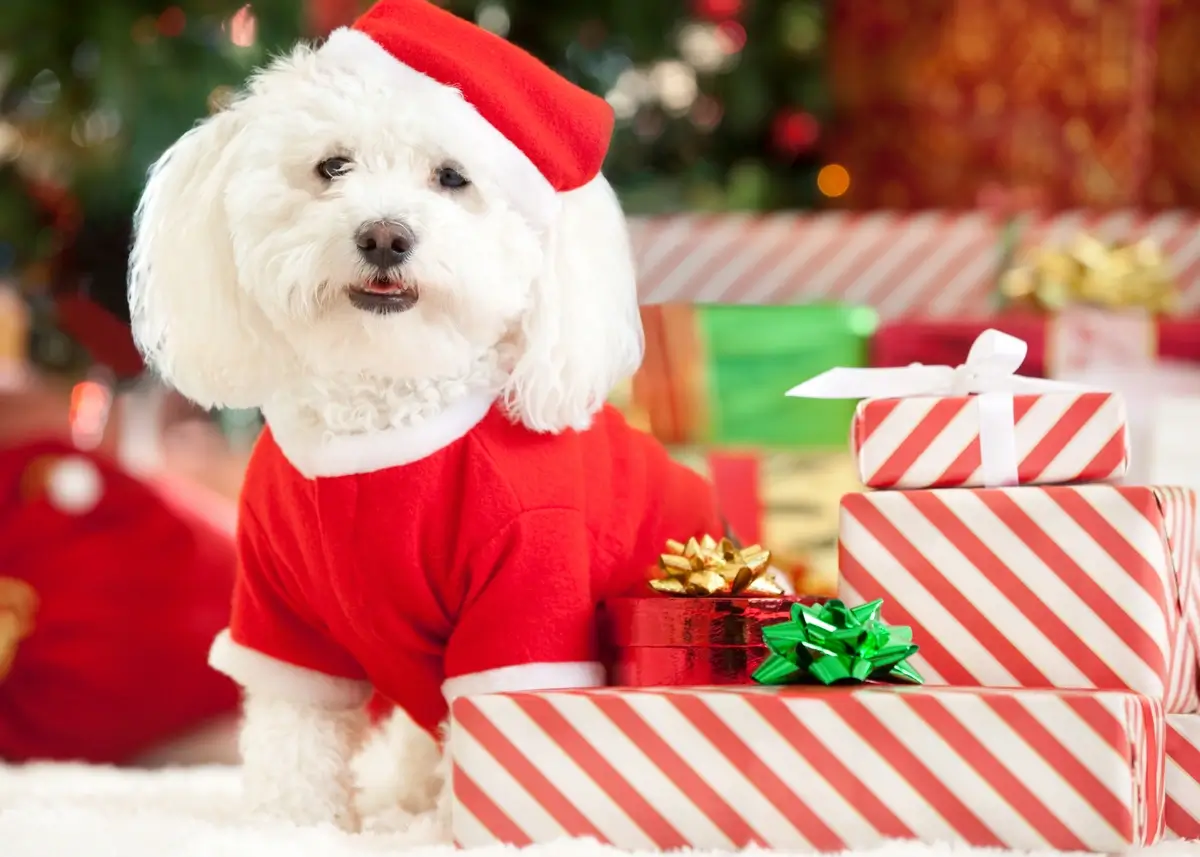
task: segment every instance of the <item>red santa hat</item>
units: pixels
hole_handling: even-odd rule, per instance
[[[431,112],[450,138],[464,140],[475,155],[488,159],[492,180],[499,182],[515,207],[538,226],[550,223],[558,209],[558,195],[585,185],[598,175],[611,138],[614,118],[608,102],[576,86],[512,43],[424,0],[380,0],[351,27],[335,30],[321,49],[322,56],[336,58],[351,67],[369,62],[393,75],[398,93],[414,98],[428,97]]]

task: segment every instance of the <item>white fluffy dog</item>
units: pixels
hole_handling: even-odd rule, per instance
[[[154,167],[142,201],[131,265],[130,302],[138,344],[164,379],[202,406],[294,411],[313,431],[354,432],[386,428],[432,412],[474,386],[498,384],[507,403],[526,425],[540,432],[585,427],[616,381],[637,368],[642,347],[633,267],[622,210],[604,177],[564,195],[555,222],[541,229],[511,205],[503,186],[523,177],[491,170],[486,156],[452,120],[457,106],[443,86],[418,92],[383,62],[365,62],[349,45],[333,40],[318,50],[303,46],[255,76],[237,102],[179,139]],[[362,228],[391,220],[412,234],[415,246],[403,265],[387,266],[382,276],[402,292],[372,305],[381,272],[359,249]]]
[[[569,467],[537,476],[537,491],[580,498],[580,547],[612,524],[595,510],[617,509],[629,523],[603,558],[611,567],[558,571],[583,594],[554,614],[566,632],[527,625],[524,634],[580,640],[617,568],[649,564],[667,536],[683,538],[720,525],[703,483],[633,436],[603,404],[613,384],[637,368],[642,346],[631,255],[622,212],[605,178],[595,173],[574,187],[553,187],[537,169],[550,156],[527,157],[476,111],[469,88],[485,103],[493,85],[506,89],[487,107],[493,117],[510,110],[547,121],[547,140],[562,139],[555,104],[567,85],[513,47],[418,0],[386,0],[366,16],[383,35],[368,37],[359,29],[337,31],[321,48],[302,46],[256,75],[236,102],[183,136],[153,168],[141,203],[131,263],[130,300],[136,339],[151,365],[182,393],[206,407],[261,407],[275,441],[301,479],[396,470],[395,497],[431,490],[426,481],[406,482],[392,450],[401,441],[431,454],[472,430],[483,415],[461,405],[481,398],[524,429],[488,429],[528,449],[583,466],[605,467],[607,454],[578,453],[598,431],[615,461],[637,461],[598,489]],[[214,646],[214,661],[247,687],[242,743],[249,803],[256,809],[295,820],[356,826],[349,762],[362,737],[362,706],[371,685],[396,700],[406,683],[372,661],[368,643],[387,644],[361,616],[336,616],[290,591],[284,599],[317,630],[335,627],[341,673],[226,638]],[[480,668],[445,669],[444,694],[602,683],[598,662],[581,648]],[[493,564],[513,564],[513,551],[533,551],[504,609],[488,611],[510,624],[504,641],[521,633],[517,611],[550,562],[535,527]],[[463,61],[439,81],[396,59],[397,45],[415,30],[419,54],[435,42],[429,66]],[[300,518],[279,526],[250,552],[274,554],[312,529],[327,539],[322,521]],[[310,490],[290,483],[266,484],[257,510],[243,511],[242,529]],[[419,752],[406,761],[404,789],[421,804],[431,799],[432,754]],[[483,86],[459,87],[475,60],[497,72]],[[490,479],[497,496],[524,477],[509,465]],[[458,571],[420,556],[432,586]],[[470,498],[448,513],[465,532],[475,513]],[[251,586],[234,615],[255,609],[263,596]],[[556,500],[530,513],[558,521],[565,514]],[[543,84],[553,91],[531,108],[526,100]]]

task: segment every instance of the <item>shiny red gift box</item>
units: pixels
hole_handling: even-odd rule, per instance
[[[601,607],[601,629],[611,685],[633,687],[734,685],[752,684],[750,676],[767,655],[760,632],[764,626],[787,621],[793,603],[814,604],[825,599],[813,597],[790,597],[786,598],[660,597],[653,596],[613,599]]]

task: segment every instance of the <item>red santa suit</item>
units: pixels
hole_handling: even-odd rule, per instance
[[[210,662],[250,689],[325,705],[359,706],[373,687],[408,711],[419,724],[432,729],[446,713],[446,696],[508,689],[592,686],[604,681],[593,632],[597,602],[621,593],[645,590],[645,577],[668,538],[682,539],[722,529],[710,488],[699,476],[672,462],[657,443],[628,427],[616,411],[604,409],[588,431],[541,435],[515,424],[486,398],[461,400],[427,423],[362,436],[308,437],[271,417],[249,465],[239,520],[240,571],[230,630],[214,644]],[[537,229],[556,229],[563,195],[580,190],[597,178],[608,147],[615,117],[607,102],[566,80],[526,52],[425,0],[380,0],[350,28],[333,32],[320,51],[329,61],[387,68],[401,100],[417,92],[436,106],[442,127],[466,140],[514,211]]]
[[[710,488],[700,476],[669,459],[663,448],[606,407],[587,431],[547,436],[515,424],[486,398],[460,402],[428,423],[367,436],[335,438],[314,447],[264,432],[249,464],[239,520],[240,575],[236,586],[231,627],[214,645],[211,663],[248,687],[324,704],[360,705],[374,686],[426,728],[434,728],[446,714],[446,697],[508,689],[594,686],[604,682],[594,634],[596,603],[622,593],[645,592],[646,578],[666,540],[720,532],[721,523]]]

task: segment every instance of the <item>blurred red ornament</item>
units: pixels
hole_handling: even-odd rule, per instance
[[[694,104],[691,111],[691,120],[696,127],[703,131],[709,132],[713,130],[719,125],[723,115],[723,109],[721,103],[711,96],[701,95]]]
[[[747,37],[745,28],[739,22],[727,20],[719,24],[716,29],[722,41],[722,48],[724,52],[731,55],[740,52],[745,46]]]
[[[773,120],[772,133],[772,142],[776,149],[782,153],[792,157],[804,154],[812,149],[820,135],[820,124],[814,116],[801,110],[786,109],[778,112]]]
[[[711,21],[723,21],[738,17],[744,8],[744,0],[693,0],[693,12],[697,17]]]
[[[186,16],[183,10],[177,6],[171,6],[163,11],[158,18],[157,25],[158,32],[165,37],[172,38],[182,35],[186,27]]]

